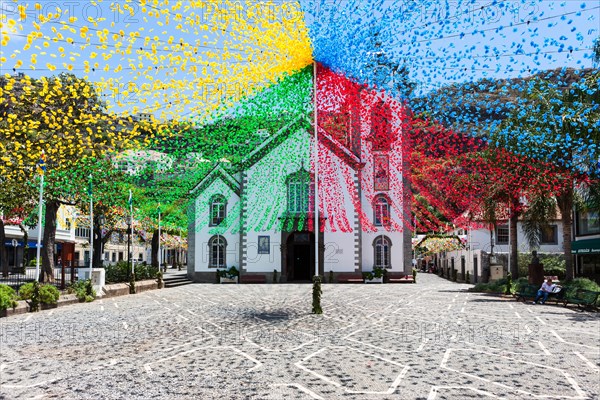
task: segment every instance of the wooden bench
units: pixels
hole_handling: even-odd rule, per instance
[[[563,304],[565,307],[569,304],[575,304],[579,307],[590,308],[598,308],[598,299],[600,296],[600,292],[591,291],[582,289],[578,289],[575,293],[566,293],[563,300]]]
[[[539,290],[541,286],[532,284],[524,284],[519,286],[513,296],[515,296],[517,301],[521,300],[525,301],[527,298],[531,299],[535,299]],[[547,302],[564,303],[565,290],[561,289],[558,293],[550,293],[546,301]]]
[[[250,275],[242,274],[244,275],[240,275],[241,283],[266,283],[266,276],[261,274],[254,274]]]
[[[364,281],[363,277],[361,273],[341,273],[337,275],[337,282],[340,283],[363,283]]]
[[[521,284],[517,289],[514,295],[515,295],[517,301],[521,300],[525,301],[524,300],[528,298],[534,299],[537,295],[538,289],[539,291],[539,287],[538,285],[528,284]]]
[[[388,271],[387,276],[387,282],[392,283],[415,283],[414,277],[412,275],[408,275],[401,273],[389,273]]]

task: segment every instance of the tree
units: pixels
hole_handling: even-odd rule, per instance
[[[597,86],[600,81],[600,73],[596,73],[564,87],[541,79],[532,79],[517,107],[512,110],[509,123],[493,134],[493,138],[498,144],[515,152],[546,163],[547,169],[539,171],[542,174],[549,171],[554,171],[554,178],[551,185],[547,185],[542,192],[541,196],[553,196],[561,213],[563,222],[563,238],[567,280],[575,278],[571,250],[572,232],[572,215],[575,195],[574,188],[576,184],[597,173],[598,147],[600,143],[600,91]]]
[[[54,249],[57,211],[61,205],[76,205],[84,203],[87,199],[86,190],[90,174],[97,173],[96,163],[117,150],[137,145],[140,133],[135,125],[106,113],[98,92],[92,84],[71,74],[61,74],[55,77],[36,79],[23,75],[1,79],[0,114],[0,132],[13,146],[5,150],[2,158],[11,168],[1,165],[0,173],[8,177],[15,176],[19,170],[31,168],[44,151],[46,158],[46,165],[44,198],[45,202],[44,245],[42,255],[42,266],[41,281],[53,281]]]

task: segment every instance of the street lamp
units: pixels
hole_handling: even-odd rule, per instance
[[[131,258],[131,241],[132,227],[131,229],[132,224],[132,220],[131,216],[127,216],[128,236],[127,252],[128,256],[128,267],[130,262],[131,263],[130,270],[132,275],[132,279],[136,279],[134,277],[133,264]]]

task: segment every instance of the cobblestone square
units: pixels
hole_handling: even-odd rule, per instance
[[[503,398],[597,399],[600,392],[600,315],[552,305],[533,305],[495,296],[467,292],[468,285],[452,283],[431,274],[419,274],[417,284],[323,285],[323,315],[311,315],[311,284],[219,285],[196,284],[76,305],[0,319],[0,398],[12,399],[434,399]]]

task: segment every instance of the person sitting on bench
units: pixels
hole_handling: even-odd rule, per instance
[[[548,277],[547,281],[544,282],[541,287],[538,291],[534,301],[533,300],[533,304],[537,304],[541,297],[542,299],[541,304],[544,304],[550,294],[556,292],[557,285],[552,283],[552,279]]]

